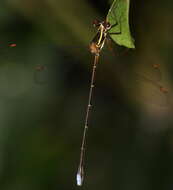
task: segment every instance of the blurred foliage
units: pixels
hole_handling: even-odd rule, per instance
[[[95,32],[91,24],[94,18],[104,19],[109,9],[110,1],[72,0],[57,1],[53,0],[1,0],[0,13],[0,144],[1,151],[0,164],[0,186],[1,190],[54,189],[76,189],[75,177],[78,164],[83,123],[87,101],[89,82],[93,57],[88,51],[88,45]],[[111,53],[105,46],[97,72],[97,80],[93,100],[93,108],[88,139],[88,147],[86,161],[86,177],[83,189],[113,189],[125,190],[162,189],[167,190],[172,189],[173,185],[172,179],[173,173],[172,93],[173,71],[172,61],[173,57],[172,53],[173,43],[171,22],[173,18],[172,8],[173,2],[169,0],[165,1],[136,1],[132,0],[130,10],[130,22],[131,30],[136,42],[136,50],[125,52],[120,48],[114,46]],[[161,92],[160,85],[168,89],[168,93]],[[160,69],[153,69],[152,64],[160,64]],[[16,43],[17,47],[8,47],[12,43]],[[122,57],[117,55],[122,53]]]

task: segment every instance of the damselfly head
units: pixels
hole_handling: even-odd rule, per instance
[[[102,22],[104,23],[102,23],[105,29],[108,30],[111,28],[111,24],[109,22],[105,21]]]
[[[94,27],[99,27],[99,26],[101,22],[97,19],[95,19],[95,21],[94,19],[92,23]]]

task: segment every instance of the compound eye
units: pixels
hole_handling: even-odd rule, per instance
[[[100,22],[98,19],[94,19],[96,20],[93,20],[92,25],[93,23],[94,28],[95,27],[99,26]]]
[[[106,28],[110,28],[111,26],[111,25],[108,21],[106,24]]]

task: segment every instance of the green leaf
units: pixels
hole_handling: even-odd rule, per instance
[[[133,37],[131,36],[129,24],[129,12],[130,0],[114,0],[111,7],[109,11],[106,19],[113,27],[109,30],[109,33],[112,39],[119,45],[124,46],[128,48],[135,48],[134,41]],[[110,34],[112,33],[117,33],[115,34]],[[113,26],[114,24],[116,26]]]

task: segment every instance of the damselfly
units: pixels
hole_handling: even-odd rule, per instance
[[[100,53],[103,48],[108,35],[109,35],[108,32],[111,28],[115,26],[116,24],[111,26],[109,22],[105,21],[101,22],[97,20],[96,19],[93,23],[95,27],[97,27],[98,32],[97,33],[91,42],[89,46],[90,50],[91,53],[94,54],[94,62],[92,72],[90,87],[89,93],[88,104],[87,106],[85,119],[83,136],[82,141],[81,148],[80,159],[77,174],[76,178],[77,180],[77,185],[81,186],[83,182],[84,178],[84,157],[86,146],[86,135],[88,128],[88,121],[91,108],[92,107],[91,102],[94,85],[95,75],[96,69],[99,59]],[[118,34],[120,33],[115,33]]]

